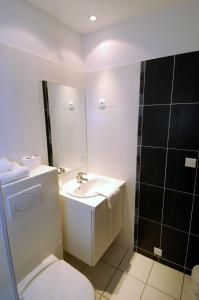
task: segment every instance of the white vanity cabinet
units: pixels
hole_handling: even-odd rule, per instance
[[[114,240],[122,228],[123,210],[123,182],[121,182],[118,193],[113,197],[117,197],[111,210],[108,208],[107,199],[102,196],[97,196],[93,198],[78,198],[70,196],[61,191],[60,194],[60,199],[62,215],[62,224],[63,242],[64,250],[68,252],[93,267],[99,260]]]

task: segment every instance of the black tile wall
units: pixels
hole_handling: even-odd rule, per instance
[[[184,266],[185,262],[187,246],[188,236],[188,234],[186,233],[163,225],[162,230],[161,242],[161,246],[163,253],[163,258],[164,258],[179,265]]]
[[[142,137],[142,145],[148,146],[165,147],[167,146],[168,124],[169,116],[169,106],[167,105],[158,105],[154,106],[144,106],[143,113]]]
[[[151,253],[153,253],[153,247],[159,247],[160,241],[161,224],[156,223],[149,220],[144,219],[140,217],[139,219],[138,226],[138,247],[147,251]]]
[[[155,185],[158,186],[163,186],[164,180],[165,170],[166,154],[166,150],[164,149],[150,148],[146,147],[142,147],[141,152],[141,162],[140,181],[142,182]]]
[[[199,264],[199,170],[198,166],[199,146],[199,51],[142,62],[141,68],[140,99],[138,129],[137,179],[136,190],[136,242],[135,249],[147,256],[155,257],[159,261],[178,270],[189,273],[194,264]],[[191,158],[195,160],[195,167],[185,166],[186,158]],[[154,256],[154,247],[160,247],[162,251],[162,258]]]
[[[145,76],[144,91],[144,103],[145,105],[150,104],[166,104],[170,103],[171,92],[172,82],[173,66],[173,62],[174,58],[172,57],[165,57],[167,58],[163,58],[151,60],[146,62]]]
[[[140,202],[139,211],[139,215],[145,218],[153,220],[159,222],[161,222],[161,217],[163,198],[163,188],[161,188],[144,184],[140,184],[140,196],[139,200]]]
[[[168,188],[175,189],[181,191],[188,192],[193,194],[194,190],[195,179],[196,173],[196,169],[194,168],[185,167],[185,161],[186,157],[191,158],[195,158],[196,160],[198,155],[197,152],[192,152],[181,150],[183,151],[177,150],[173,150],[169,149],[168,152],[167,160],[166,181],[166,187]]]
[[[163,224],[170,226],[174,228],[188,232],[189,230],[191,214],[192,207],[193,197],[192,195],[172,190],[165,189],[164,205]]]
[[[199,102],[199,71],[198,73],[199,67],[199,52],[193,52],[191,53],[183,54],[175,56],[175,74],[174,79],[173,98],[173,102],[178,103],[182,103]]]
[[[194,199],[193,213],[192,215],[191,232],[191,233],[199,236],[199,196],[195,196]]]
[[[199,148],[199,132],[198,128],[199,112],[199,102],[198,104],[194,104],[190,105],[186,104],[182,105],[176,105],[172,106],[171,115],[171,121],[169,135],[169,147],[172,148],[183,149],[194,150],[198,150]]]
[[[186,268],[191,269],[192,269],[193,266],[198,264],[199,260],[199,238],[198,236],[190,235],[189,245],[187,258],[186,267]]]

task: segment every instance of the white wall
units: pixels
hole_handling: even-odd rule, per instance
[[[12,159],[20,160],[25,155],[35,152],[41,153],[43,162],[47,162],[47,150],[46,146],[44,114],[43,109],[42,80],[48,80],[65,84],[71,86],[83,88],[83,74],[75,71],[64,66],[41,58],[11,47],[10,46],[0,45],[0,131],[0,157],[6,156]]]
[[[82,40],[81,36],[68,29],[68,28],[24,0],[0,0],[0,43],[11,45],[47,59],[53,60],[77,69],[82,69]]]
[[[93,70],[105,67],[116,66],[158,57],[196,50],[199,50],[198,28],[199,28],[199,0],[189,0],[182,3],[179,0],[179,4],[165,10],[157,12],[154,14],[149,14],[142,17],[135,18],[128,22],[110,27],[92,34],[89,34],[84,37],[83,46],[83,51],[85,67],[86,70]]]
[[[93,72],[86,73],[87,101],[87,119],[88,141],[88,167],[89,171],[99,174],[125,180],[128,183],[125,192],[124,228],[119,240],[127,245],[133,245],[134,209],[134,198],[136,175],[137,130],[138,107],[139,91],[140,63],[136,63],[130,65]],[[98,99],[106,97],[106,108],[101,110],[98,106]]]
[[[125,206],[124,228],[119,240],[128,245],[133,244],[134,210],[136,173],[137,131],[139,92],[139,80],[140,64],[134,62],[190,51],[199,50],[198,28],[199,28],[199,0],[190,0],[174,6],[166,10],[143,16],[122,24],[112,26],[103,30],[84,36],[83,45],[83,52],[86,74],[86,86],[88,110],[87,109],[88,125],[88,166],[90,171],[126,180],[127,184],[125,199]],[[106,110],[99,110],[98,106],[98,99],[106,97],[108,104]]]
[[[77,87],[83,88],[83,73],[73,70],[82,70],[82,40],[81,36],[73,32],[63,25],[24,0],[0,0],[0,103],[0,156],[7,156],[13,159],[19,160],[25,155],[32,152],[37,152],[41,153],[43,161],[47,161],[43,107],[43,102],[41,80],[50,80]]]

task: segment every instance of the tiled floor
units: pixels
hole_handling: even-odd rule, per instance
[[[109,299],[114,300],[195,300],[199,299],[193,296],[192,296],[190,291],[191,283],[190,276],[184,274],[152,260],[146,257],[117,245],[113,244],[100,261],[94,268],[90,267],[68,255],[64,258],[70,263],[88,277],[95,289],[96,293],[96,300],[105,300]]]

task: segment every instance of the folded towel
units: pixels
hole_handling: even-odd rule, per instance
[[[29,176],[30,171],[27,167],[23,167],[15,163],[13,163],[13,170],[2,173],[0,173],[0,182],[2,185],[8,183],[24,178]]]
[[[116,197],[117,193],[119,192],[119,188],[116,188],[114,185],[108,184],[103,187],[101,187],[99,191],[96,191],[96,195],[97,194],[101,196],[103,196],[107,199],[108,207],[111,211],[113,207],[113,206],[117,201],[118,197]]]
[[[7,172],[7,171],[11,171],[13,169],[13,165],[10,161],[5,158],[0,158],[0,173]]]

